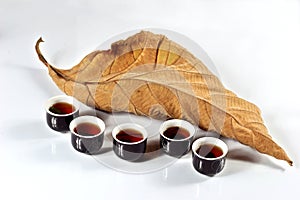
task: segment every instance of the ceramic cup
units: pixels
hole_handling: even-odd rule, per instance
[[[225,159],[228,152],[228,148],[226,144],[221,140],[217,138],[211,137],[202,137],[193,142],[192,149],[192,153],[193,167],[199,172],[205,175],[209,176],[213,176],[217,174],[222,171],[225,165]]]
[[[166,121],[161,125],[159,130],[160,136],[160,145],[164,152],[169,155],[175,157],[180,157],[186,154],[190,151],[191,146],[195,132],[195,130],[194,126],[190,123],[184,120],[176,119],[172,119],[167,121]]]
[[[105,123],[100,119],[94,116],[82,116],[75,118],[70,124],[71,138],[71,142],[74,149],[82,153],[93,155],[94,154],[98,154],[103,144],[104,139]]]
[[[45,104],[46,115],[46,119],[48,126],[52,129],[56,131],[62,132],[66,132],[69,131],[69,125],[71,121],[75,118],[79,116],[79,104],[73,97],[65,95],[58,95],[60,96],[55,96],[47,100]],[[58,105],[57,109],[53,106]],[[67,106],[65,105],[63,104],[67,104]]]
[[[113,142],[113,150],[117,156],[125,160],[131,161],[135,161],[141,158],[145,152],[146,150],[147,139],[148,135],[147,132],[144,127],[134,123],[125,123],[119,125],[114,128],[112,132]]]

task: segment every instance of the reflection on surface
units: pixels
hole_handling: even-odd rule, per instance
[[[209,179],[210,177],[200,174],[192,167],[192,162],[190,156],[188,156],[170,166],[162,170],[162,180],[168,184],[175,185],[180,185],[191,184],[200,183]]]

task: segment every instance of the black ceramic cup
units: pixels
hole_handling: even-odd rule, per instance
[[[194,169],[201,173],[202,174],[209,176],[213,176],[221,172],[223,169],[225,165],[225,159],[228,152],[228,148],[226,144],[221,140],[217,138],[211,137],[202,137],[193,142],[192,149],[192,155],[193,165]]]
[[[103,144],[104,139],[105,123],[100,119],[94,116],[81,116],[76,118],[71,122],[69,127],[71,132],[71,143],[74,149],[82,153],[92,155],[100,153],[101,148]]]
[[[61,95],[49,98],[45,104],[46,116],[47,125],[52,129],[59,132],[68,132],[69,130],[69,125],[71,121],[75,118],[79,116],[79,104],[73,97],[65,95]],[[55,112],[55,108],[52,107],[57,104],[59,103],[62,104],[68,104],[69,106],[73,106],[71,110],[66,109],[65,111],[63,110],[59,112]]]
[[[141,158],[145,152],[146,150],[147,139],[148,135],[147,132],[144,127],[134,123],[125,123],[119,125],[114,128],[112,132],[113,142],[113,150],[117,156],[125,160],[131,161],[135,161]],[[135,135],[131,134],[133,133],[137,134]]]
[[[184,120],[176,119],[172,119],[167,121],[166,121],[161,125],[159,130],[160,136],[160,145],[164,152],[169,155],[175,157],[180,157],[186,154],[190,151],[191,146],[195,132],[195,129],[193,125],[188,122]]]

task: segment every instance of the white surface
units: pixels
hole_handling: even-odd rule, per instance
[[[275,199],[292,198],[300,195],[299,187],[300,181],[300,136],[299,132],[300,110],[299,78],[300,26],[300,2],[296,0],[233,0],[155,1],[141,2],[137,0],[121,1],[98,1],[70,0],[66,1],[4,0],[0,2],[0,89],[1,93],[0,108],[1,112],[0,129],[0,177],[1,199],[96,199],[163,199],[172,197],[174,199],[203,199],[207,198],[238,199]],[[71,148],[69,135],[63,135],[52,132],[45,124],[43,103],[50,97],[61,93],[49,78],[46,69],[37,58],[34,51],[35,41],[42,35],[45,41],[42,47],[49,61],[58,66],[70,67],[78,63],[84,56],[113,35],[129,30],[149,27],[169,29],[185,35],[195,41],[206,51],[217,67],[223,83],[240,96],[253,102],[261,108],[266,124],[275,140],[286,150],[294,162],[294,167],[288,167],[285,163],[277,161],[234,142],[228,140],[231,156],[227,161],[224,171],[219,176],[210,178],[197,174],[192,168],[189,155],[167,167],[151,173],[137,175],[120,172],[100,163],[92,157],[81,155]],[[108,123],[108,128],[112,128],[113,123]]]

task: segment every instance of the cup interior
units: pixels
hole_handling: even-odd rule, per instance
[[[221,140],[217,138],[213,137],[202,137],[193,142],[192,146],[192,150],[194,154],[195,155],[205,160],[214,160],[222,158],[226,156],[228,152],[228,148],[226,144]],[[199,147],[204,144],[208,144],[213,145],[219,147],[222,151],[223,152],[221,156],[214,158],[208,158],[200,155],[196,152]]]
[[[47,100],[44,107],[45,107],[46,112],[54,116],[68,116],[73,114],[79,110],[79,104],[73,97],[65,95],[57,95],[59,96],[55,96]],[[56,103],[61,103],[59,102],[64,102],[72,105],[76,108],[75,109],[72,113],[64,114],[57,114],[50,111],[49,108],[55,104]]]
[[[166,121],[160,126],[159,131],[160,135],[165,138],[172,141],[176,141],[187,140],[194,136],[196,130],[195,130],[194,126],[190,123],[184,120],[178,119],[171,119]],[[174,139],[166,137],[163,133],[170,127],[178,127],[186,129],[189,133],[189,137],[187,137],[183,139]]]
[[[147,139],[148,135],[148,134],[145,128],[140,125],[133,123],[126,123],[118,125],[112,130],[112,135],[113,139],[119,142],[120,143],[130,145],[137,144],[142,142]],[[139,141],[135,142],[128,142],[122,141],[117,138],[117,135],[121,130],[132,129],[136,131],[137,131],[143,135],[143,139]]]
[[[93,116],[81,116],[72,120],[69,126],[69,128],[72,134],[79,136],[77,137],[86,138],[93,138],[98,136],[103,133],[104,133],[105,129],[105,123],[100,118]],[[74,131],[75,127],[82,123],[91,123],[96,125],[99,126],[100,130],[101,131],[97,134],[91,135],[88,136],[79,134]]]

